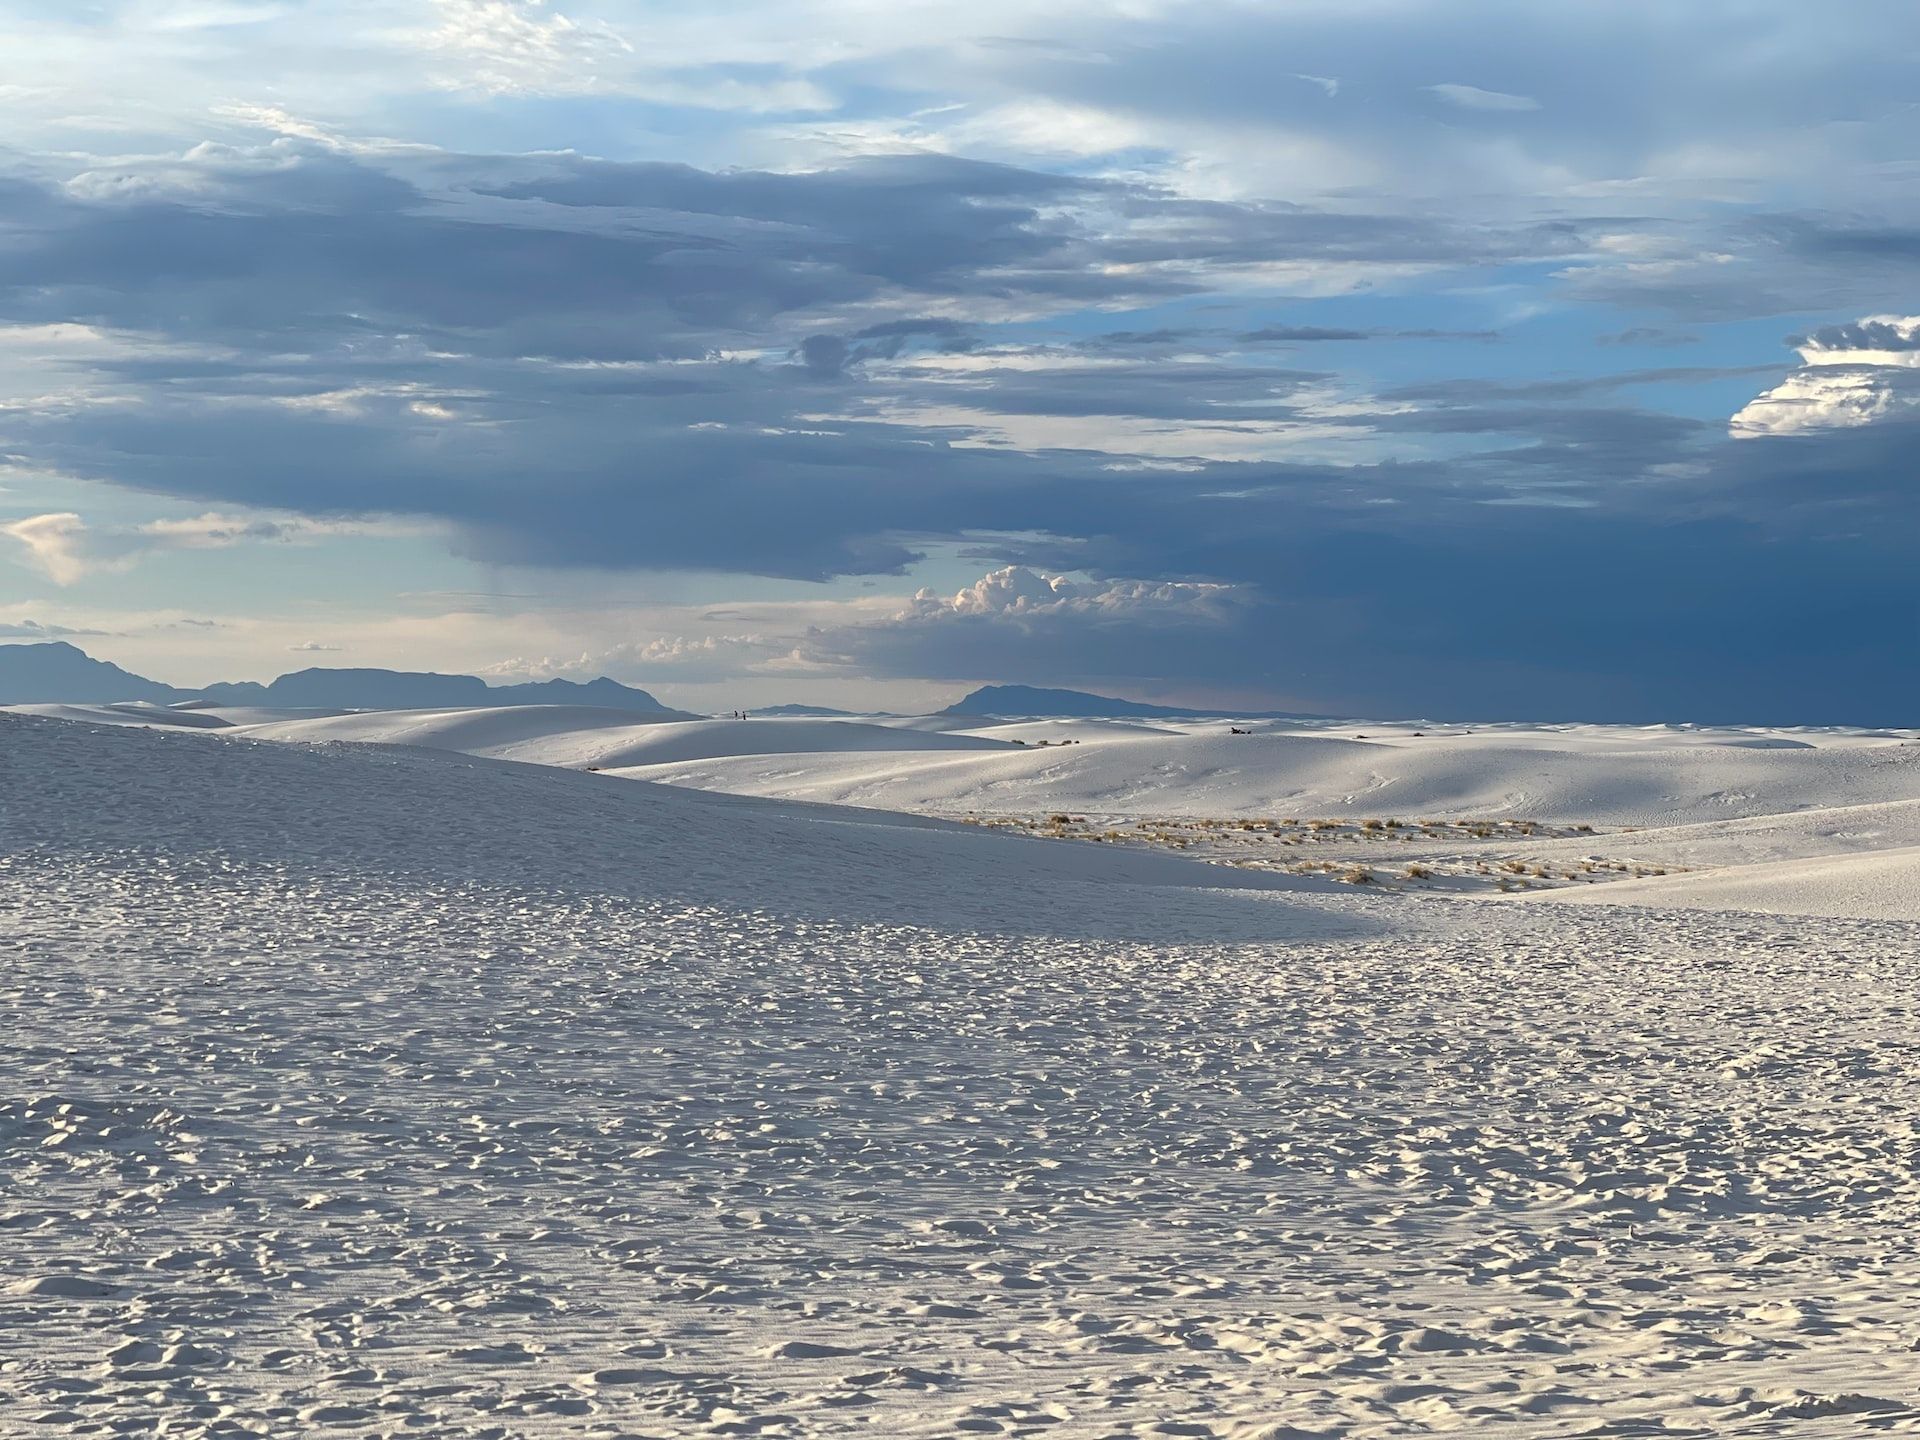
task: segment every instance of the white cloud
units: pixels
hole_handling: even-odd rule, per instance
[[[997,448],[1024,451],[1080,451],[1116,456],[1126,469],[1146,465],[1184,468],[1195,462],[1338,459],[1351,445],[1368,437],[1363,427],[1334,421],[1308,422],[1226,419],[1215,421],[1146,419],[1122,414],[1078,416],[999,414],[965,405],[877,405],[875,418],[894,424],[963,432],[948,441],[955,448]]]
[[[1540,103],[1531,97],[1456,83],[1443,83],[1422,88],[1448,104],[1464,109],[1493,112],[1527,112],[1541,109]]]
[[[28,563],[43,572],[58,585],[67,585],[76,582],[104,562],[88,553],[88,531],[83,519],[74,512],[54,512],[29,517],[0,526],[0,533],[26,546]]]
[[[516,679],[561,677],[587,679],[606,673],[639,678],[639,684],[666,678],[681,683],[719,682],[746,674],[774,674],[792,668],[794,638],[750,632],[704,634],[659,634],[644,640],[624,641],[564,657],[514,658],[483,669],[480,673]]]
[[[481,668],[480,673],[513,678],[563,676],[582,679],[606,673],[644,686],[657,683],[702,684],[756,678],[761,680],[848,679],[870,675],[913,676],[916,656],[928,662],[927,678],[936,678],[949,667],[945,656],[957,649],[980,654],[986,667],[1001,648],[1030,649],[1036,644],[1066,646],[1095,629],[1121,634],[1217,628],[1229,622],[1246,597],[1240,587],[1209,583],[1124,580],[1083,581],[1008,565],[949,595],[924,588],[910,597],[871,597],[842,601],[730,606],[717,614],[748,622],[750,629],[699,631],[717,612],[657,612],[652,623],[681,627],[648,637],[592,647],[565,656],[519,657]]]
[[[1190,665],[1196,655],[1218,657],[1225,649],[1238,658],[1242,624],[1257,599],[1241,586],[1120,579],[1084,581],[1009,565],[950,595],[923,589],[891,614],[854,623],[810,629],[781,667],[786,673],[968,681],[1012,680],[1072,683],[1102,679],[1134,683]]]
[[[630,45],[604,25],[579,23],[540,0],[436,0],[440,24],[420,37],[425,46],[446,56],[451,65],[443,74],[443,82],[454,88],[474,88],[498,93],[585,90],[596,88],[598,67],[608,58],[630,52]]]
[[[433,0],[439,24],[405,34],[405,41],[441,59],[433,79],[444,88],[500,94],[586,94],[631,95],[659,104],[750,113],[826,110],[837,103],[820,86],[800,74],[770,74],[757,78],[702,72],[702,51],[648,43],[645,52],[605,20],[579,19],[552,7],[547,0]]]
[[[890,623],[937,621],[952,617],[983,617],[1044,618],[1071,614],[1115,618],[1130,616],[1203,616],[1233,593],[1231,587],[1217,584],[1137,581],[1077,582],[1062,576],[1046,576],[1020,566],[1006,566],[948,597],[923,588]]]
[[[154,520],[133,526],[94,528],[75,512],[48,512],[0,525],[0,534],[25,546],[24,561],[61,586],[72,585],[90,574],[126,570],[148,554],[170,551],[224,549],[251,543],[304,544],[339,536],[413,534],[419,527],[396,521],[320,520],[304,517],[241,516],[211,512],[192,517]]]
[[[952,153],[1038,156],[1097,157],[1130,148],[1155,146],[1161,137],[1151,125],[1113,109],[1040,98],[1023,98],[973,114],[949,114],[940,128],[918,134],[921,141]]]
[[[1920,409],[1920,318],[1877,314],[1852,324],[1825,327],[1801,339],[1796,348],[1802,364],[1779,384],[1749,402],[1729,422],[1734,437],[1748,438],[1860,427]]]

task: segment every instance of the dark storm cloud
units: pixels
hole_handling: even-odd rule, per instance
[[[673,164],[606,164],[567,157],[362,156],[284,139],[256,151],[208,150],[170,164],[83,173],[63,188],[22,178],[0,227],[0,317],[18,323],[83,323],[167,343],[100,362],[114,402],[10,414],[5,440],[45,467],[177,496],[331,513],[385,510],[451,521],[480,553],[559,565],[696,567],[804,577],[897,570],[919,541],[984,525],[1019,529],[1048,487],[1067,496],[1059,522],[1097,510],[1098,456],[1026,461],[947,449],[940,432],[795,420],[853,366],[918,350],[964,352],[976,326],[927,312],[929,300],[992,311],[1189,293],[1207,284],[1209,264],[1372,256],[1388,262],[1531,252],[1532,234],[1471,236],[1414,220],[1189,201],[1150,189],[928,156],[882,157],[815,174],[708,173]],[[1098,376],[995,374],[992,401],[1010,415],[1130,414],[1148,419],[1284,416],[1299,376],[1247,367],[1201,365]],[[719,352],[772,348],[795,364],[721,362]]]
[[[869,377],[863,398],[849,402],[853,413],[879,416],[898,403],[916,398],[977,407],[996,416],[1120,417],[1215,424],[1290,419],[1317,419],[1310,389],[1334,380],[1330,373],[1241,365],[1217,361],[1163,363],[1110,360],[1091,365],[1064,363],[1056,367],[1027,368],[1015,363],[1029,352],[1006,355],[998,366],[992,353],[976,355],[977,365],[964,371],[938,375],[936,384],[913,372]]]
[[[1401,330],[1374,330],[1298,325],[1271,325],[1239,334],[1236,339],[1245,344],[1286,344],[1363,341],[1385,339],[1461,340],[1493,341],[1501,338],[1496,331],[1453,331],[1429,329]]]
[[[226,150],[149,172],[85,173],[63,189],[16,179],[0,227],[0,306],[12,321],[76,321],[255,348],[366,341],[403,332],[488,353],[601,359],[697,356],[718,345],[766,342],[795,317],[928,299],[1042,307],[1197,293],[1214,267],[1287,261],[1477,264],[1562,253],[1575,242],[1563,228],[1469,229],[1403,218],[1197,202],[1147,189],[928,156],[880,157],[808,174],[709,173],[678,165],[597,163],[570,157],[376,161],[282,142],[261,156]],[[494,171],[533,172],[501,182]]]
[[[1642,481],[1579,509],[1422,503],[1407,497],[1378,511],[1288,503],[1274,491],[1221,504],[1196,503],[1167,544],[1128,534],[1002,547],[1001,556],[1045,567],[1077,565],[1135,574],[1146,564],[1248,584],[1261,599],[1202,634],[1136,635],[1133,647],[1088,645],[1072,626],[998,637],[1007,659],[993,674],[1038,683],[1116,684],[1146,676],[1193,685],[1228,683],[1341,713],[1423,714],[1464,720],[1510,717],[1899,724],[1920,705],[1913,658],[1920,649],[1920,590],[1912,576],[1910,535],[1920,520],[1911,465],[1898,452],[1920,440],[1912,431],[1857,448],[1812,444],[1759,460],[1715,450],[1697,488]],[[924,673],[944,663],[958,678],[994,636],[975,633],[949,663],[924,632],[911,633],[893,650],[870,640],[866,654],[898,673]],[[1834,494],[1826,468],[1837,462],[1873,474],[1877,499]]]
[[[1920,225],[1899,215],[1851,216],[1755,209],[1724,218],[1647,228],[1656,244],[1638,265],[1576,262],[1563,275],[1569,293],[1585,300],[1641,310],[1659,311],[1692,325],[1834,310],[1859,314],[1906,306],[1920,285]],[[1911,208],[1909,196],[1873,196],[1875,204],[1901,211]]]
[[[1920,352],[1920,326],[1883,317],[1874,317],[1855,322],[1823,326],[1790,340],[1795,347],[1830,352],[1874,351],[1891,353]]]
[[[1205,338],[1209,332],[1186,329],[1161,328],[1147,331],[1116,330],[1078,343],[1081,348],[1091,350],[1172,347]]]
[[[1637,326],[1597,337],[1596,343],[1603,346],[1670,348],[1700,343],[1700,337],[1696,334],[1659,327]]]
[[[1373,338],[1373,332],[1348,328],[1304,326],[1272,325],[1240,334],[1236,338],[1245,343],[1295,343],[1357,341]]]
[[[787,176],[539,158],[372,159],[283,145],[266,157],[225,154],[157,171],[11,182],[0,221],[0,320],[85,324],[131,337],[123,352],[92,364],[93,392],[0,411],[0,449],[33,467],[184,499],[324,515],[395,513],[447,521],[465,552],[491,560],[604,569],[684,568],[811,579],[900,572],[933,544],[969,541],[994,558],[1134,580],[1223,582],[1242,598],[1219,616],[1148,625],[1081,610],[1012,630],[992,618],[860,636],[858,657],[873,672],[961,678],[1205,681],[1358,709],[1628,717],[1895,719],[1914,710],[1916,492],[1910,427],[1732,443],[1716,425],[1591,397],[1698,373],[1416,388],[1323,409],[1324,373],[1144,353],[1088,367],[996,360],[986,337],[999,318],[1164,301],[1219,284],[1214,271],[1291,261],[1465,267],[1570,254],[1580,237],[1565,224],[1502,227],[1185,200],[1145,187],[913,155]],[[978,445],[965,423],[916,424],[900,415],[970,406],[1002,418],[1115,416],[1168,427],[1300,422],[1421,445],[1403,459],[1368,450],[1346,465],[1192,459],[1182,470],[1124,468],[1125,453]],[[967,356],[966,368],[913,367],[927,355]]]
[[[915,349],[924,349],[939,353],[955,354],[968,353],[979,343],[969,327],[956,321],[939,318],[910,318],[870,325],[858,330],[851,338],[860,345],[863,355],[894,358]]]
[[[967,326],[944,319],[908,319],[868,325],[847,336],[824,333],[807,336],[798,347],[795,359],[816,380],[842,376],[849,368],[874,359],[896,359],[911,353],[964,354],[974,350],[978,343]]]

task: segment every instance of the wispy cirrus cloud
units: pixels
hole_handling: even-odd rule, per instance
[[[0,636],[10,640],[46,641],[98,635],[104,632],[90,628],[44,623],[29,619],[17,620],[0,620]]]
[[[1540,102],[1528,96],[1487,89],[1460,83],[1441,83],[1425,87],[1426,91],[1448,104],[1463,110],[1489,112],[1529,112],[1541,109]]]
[[[233,515],[210,512],[195,517],[158,519],[127,526],[92,527],[76,512],[49,512],[0,523],[0,535],[22,547],[15,556],[60,585],[68,587],[95,573],[128,569],[147,556],[168,551],[225,549],[248,544],[303,544],[345,535],[403,533],[405,528],[390,521],[316,519],[302,516]]]

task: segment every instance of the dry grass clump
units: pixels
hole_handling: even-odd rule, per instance
[[[1522,836],[1560,837],[1596,833],[1593,826],[1554,825],[1514,818],[1402,821],[1396,818],[1125,817],[1105,816],[1095,819],[1060,811],[1041,814],[997,816],[968,812],[963,822],[1043,838],[1114,844],[1153,845],[1180,852],[1193,850],[1211,863],[1325,877],[1345,884],[1401,889],[1421,882],[1463,880],[1509,892],[1630,875],[1665,875],[1675,868],[1592,855],[1549,862],[1514,856],[1443,854],[1420,861],[1366,864],[1342,850],[1354,842],[1454,841],[1471,837],[1511,842]],[[1336,851],[1332,859],[1308,859],[1305,855],[1323,844]]]

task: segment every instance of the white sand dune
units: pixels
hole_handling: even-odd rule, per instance
[[[1136,738],[1147,736],[1177,736],[1189,731],[1138,720],[1085,718],[1061,718],[1018,721],[999,720],[982,723],[976,719],[966,723],[964,732],[1031,745]],[[958,720],[962,717],[932,717]]]
[[[174,705],[159,705],[140,702],[101,704],[42,703],[0,706],[0,713],[13,713],[99,724],[188,729],[218,729],[331,717],[353,713],[330,709],[219,705],[208,702],[186,702]]]
[[[195,731],[0,714],[0,1335],[0,1434],[572,1436],[576,1435],[1389,1437],[1492,1431],[1519,1437],[1670,1435],[1841,1437],[1919,1428],[1920,1078],[1920,923],[1892,919],[1915,871],[1910,751],[1896,738],[1798,736],[1810,749],[1686,737],[1510,731],[1441,765],[1415,742],[1284,735],[1257,755],[1209,730],[1004,752],[794,750],[748,762],[809,787],[840,765],[948,797],[1121,789],[1132,755],[1187,758],[1209,801],[1232,797],[1229,760],[1270,788],[1378,772],[1382,791],[1552,799],[1708,818],[1605,840],[1717,855],[1726,868],[1557,893],[1626,903],[1494,903],[1322,886],[1111,846],[1028,840],[909,815],[702,792],[393,743],[396,724],[442,740],[566,757],[640,737],[586,717],[351,719],[375,745],[283,743],[350,724]],[[1180,804],[1173,770],[1135,793]]]
[[[343,709],[314,707],[286,707],[231,705],[204,705],[195,707],[195,712],[213,716],[231,727],[240,728],[273,723],[287,723],[308,720],[317,720],[351,715],[357,712]]]
[[[137,702],[119,703],[35,703],[14,705],[0,708],[12,713],[95,724],[110,724],[134,726],[165,726],[184,729],[214,729],[226,727],[230,722],[215,714],[200,710],[186,710]]]
[[[729,791],[941,813],[1058,808],[1145,815],[1206,816],[1513,816],[1614,826],[1674,825],[1852,804],[1920,799],[1920,744],[1840,734],[1784,747],[1754,745],[1755,735],[1688,736],[1588,727],[1422,737],[1315,733],[1105,735],[1068,746],[898,761],[857,755],[822,755],[801,765],[744,756],[633,772],[648,778]]]
[[[0,843],[59,847],[132,835],[191,852],[239,843],[301,863],[338,855],[393,875],[464,876],[681,900],[717,900],[842,918],[865,913],[897,922],[928,914],[971,928],[1111,933],[1115,925],[1162,929],[1163,893],[1128,910],[1103,892],[1110,885],[1261,891],[1248,933],[1275,934],[1271,893],[1317,889],[1286,877],[1229,871],[1146,851],[1114,855],[995,835],[941,821],[879,811],[761,801],[434,751],[253,743],[218,730],[190,748],[126,750],[115,745],[187,738],[39,725],[1,731],[18,744],[8,808],[0,817]],[[389,817],[375,836],[342,834],[334,824],[292,823],[251,794],[255,784],[303,788],[331,803],[391,809],[378,792],[396,775],[431,793],[418,818],[401,824]],[[497,710],[460,713],[501,719],[494,738],[527,733],[533,717]],[[174,807],[168,795],[193,784],[215,786],[221,794],[191,807]],[[49,782],[50,756],[65,756],[69,773]],[[1077,885],[1093,896],[1079,909],[1070,902]],[[541,818],[553,795],[563,819]],[[154,760],[156,774],[136,773],[140,758]],[[118,769],[89,762],[94,755],[122,762]],[[44,760],[37,770],[26,762],[29,747]],[[243,758],[223,761],[223,745]]]
[[[924,717],[931,729],[899,716],[883,724],[827,719],[632,724],[610,711],[530,706],[522,710],[375,714],[252,727],[246,734],[281,739],[335,738],[424,745],[480,755],[607,770],[617,776],[748,795],[942,815],[1089,811],[1119,817],[1513,817],[1598,827],[1607,837],[1545,838],[1525,848],[1529,861],[1570,863],[1599,851],[1608,861],[1688,873],[1553,892],[1570,903],[1646,904],[1893,919],[1914,918],[1904,862],[1873,856],[1920,845],[1920,743],[1890,732],[1579,726],[1420,727],[1404,724],[1295,725],[1281,722],[977,721],[969,717]],[[1445,852],[1429,845],[1397,854],[1401,864]]]
[[[1920,846],[1822,858],[1799,858],[1614,883],[1591,889],[1545,892],[1530,898],[1562,903],[1631,905],[1776,914],[1920,921]]]
[[[1015,748],[1010,743],[976,736],[917,732],[846,721],[804,718],[678,720],[637,718],[629,712],[579,706],[522,706],[442,711],[382,711],[251,727],[250,738],[313,742],[330,740],[417,746],[550,765],[607,768],[694,761],[723,756],[856,752],[1005,751]]]
[[[1878,803],[1811,808],[1730,820],[1695,822],[1606,835],[1605,848],[1610,855],[1649,864],[1703,868],[1756,865],[1783,860],[1843,858],[1871,852],[1920,846],[1920,801],[1901,800]],[[1566,856],[1592,849],[1597,842],[1588,836],[1537,843],[1536,847],[1543,855]]]

